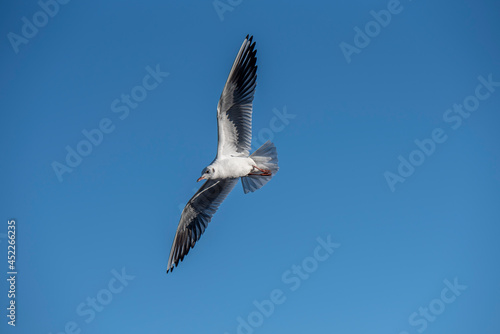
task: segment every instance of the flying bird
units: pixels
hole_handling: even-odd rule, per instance
[[[274,144],[268,141],[250,155],[251,144],[252,106],[256,85],[257,71],[255,42],[251,43],[254,38],[247,35],[235,59],[218,103],[217,110],[218,144],[216,157],[208,166],[203,169],[198,181],[207,180],[188,202],[183,210],[173,242],[168,260],[167,273],[173,270],[200,238],[217,209],[241,178],[244,193],[253,192],[266,184],[278,171],[278,163],[277,152]]]

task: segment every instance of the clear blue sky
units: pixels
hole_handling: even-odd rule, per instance
[[[287,1],[218,1],[192,2],[71,1],[64,5],[45,0],[3,3],[0,12],[0,147],[1,153],[0,238],[0,333],[384,333],[499,333],[500,181],[500,7],[496,1],[333,1],[291,3]],[[201,240],[172,274],[164,274],[181,208],[192,195],[201,170],[213,160],[216,150],[216,105],[234,58],[246,34],[253,34],[258,48],[258,81],[254,104],[254,134],[256,145],[271,136],[278,149],[281,170],[268,185],[246,196],[239,184],[217,212]],[[16,218],[17,236],[16,328],[7,325],[7,219]],[[67,158],[69,148],[87,156]]]

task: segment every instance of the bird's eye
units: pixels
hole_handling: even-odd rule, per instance
[[[207,173],[208,175],[209,171],[207,169],[205,173]]]

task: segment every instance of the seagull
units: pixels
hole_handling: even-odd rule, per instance
[[[256,85],[257,71],[255,42],[251,43],[254,38],[247,35],[241,46],[231,69],[217,106],[218,144],[216,157],[202,172],[197,181],[207,180],[188,202],[183,210],[173,242],[170,253],[167,266],[167,273],[173,270],[200,238],[220,205],[241,179],[244,193],[253,192],[265,185],[278,171],[278,161],[276,148],[272,142],[268,141],[250,155],[252,128],[252,105]]]

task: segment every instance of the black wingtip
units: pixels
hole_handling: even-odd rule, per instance
[[[255,52],[256,54],[256,49],[255,48],[256,42],[253,42],[250,46],[250,50]]]

